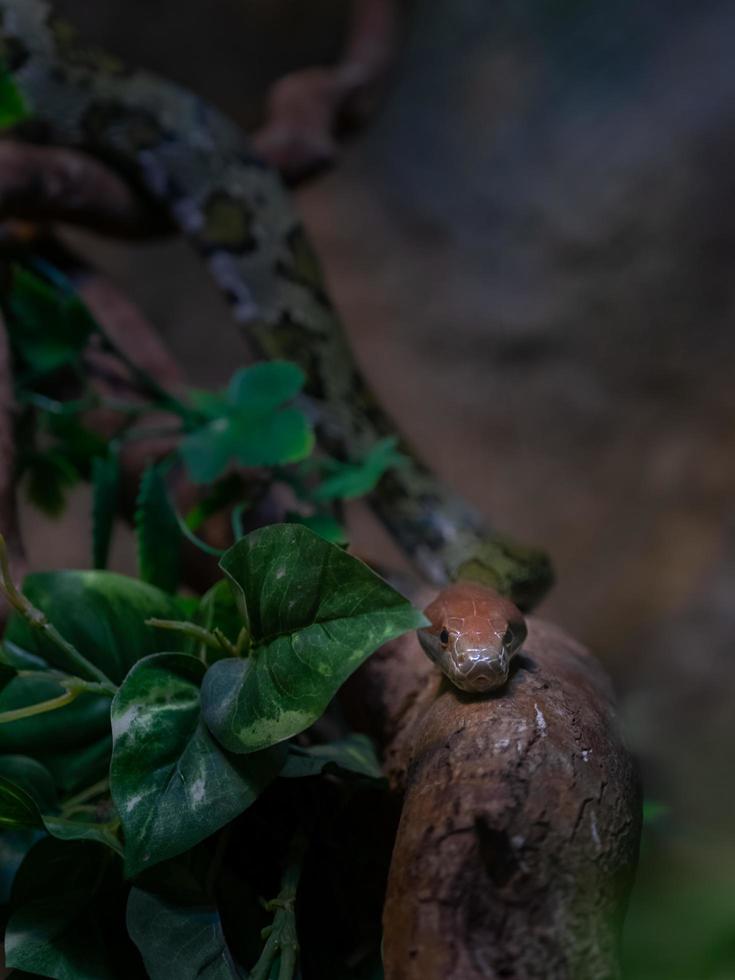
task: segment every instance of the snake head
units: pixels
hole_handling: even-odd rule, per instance
[[[507,681],[512,657],[518,651],[526,637],[527,630],[523,615],[511,601],[501,596],[491,588],[470,582],[460,582],[445,588],[424,611],[431,625],[418,631],[419,640],[424,650],[457,688],[474,693],[484,693],[500,687]]]

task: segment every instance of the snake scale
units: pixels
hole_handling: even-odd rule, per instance
[[[33,117],[32,139],[84,150],[107,162],[166,208],[178,226],[200,251],[258,356],[295,361],[306,373],[308,406],[321,446],[339,458],[357,458],[394,429],[357,370],[337,316],[327,296],[319,265],[278,176],[254,156],[243,133],[217,110],[191,92],[80,42],[74,28],[56,16],[45,0],[0,0],[0,54]],[[497,593],[511,596],[524,609],[533,604],[551,583],[550,567],[543,553],[517,546],[489,531],[475,512],[420,463],[406,445],[400,445],[409,462],[384,476],[370,498],[372,508],[423,576],[439,587],[457,578],[479,580],[496,590],[493,609],[513,621],[497,628],[482,670],[482,657],[459,649],[460,619],[444,606],[429,609],[433,625],[421,639],[426,651],[459,686],[486,689],[499,683],[496,665],[517,648],[519,612]],[[449,591],[475,625],[479,614],[475,586],[451,586]],[[513,644],[496,643],[516,623]]]

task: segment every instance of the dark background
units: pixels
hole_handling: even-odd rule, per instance
[[[735,329],[735,72],[732,66],[735,6],[731,3],[440,0],[418,0],[411,7],[395,76],[379,116],[344,150],[337,169],[299,190],[296,201],[315,242],[359,358],[380,397],[427,460],[502,529],[552,552],[559,584],[542,610],[596,650],[614,677],[630,742],[642,760],[649,813],[639,884],[627,924],[627,977],[631,980],[724,980],[735,977],[734,693],[735,689]],[[104,0],[66,0],[58,5],[90,36],[127,57],[196,88],[248,127],[256,125],[269,81],[291,68],[333,60],[345,30],[348,5],[338,0]],[[197,384],[221,384],[242,356],[225,305],[183,243],[121,246],[75,236],[95,262],[115,274],[157,324]],[[79,496],[63,529],[32,516],[32,557],[37,564],[87,564],[86,500]],[[120,568],[132,563],[131,543],[120,533],[116,555]]]

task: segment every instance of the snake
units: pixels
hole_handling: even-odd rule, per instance
[[[245,134],[214,106],[177,84],[133,66],[81,39],[74,27],[57,15],[47,0],[0,0],[0,59],[28,110],[30,124],[20,124],[11,136],[86,151],[116,169],[142,193],[165,208],[175,224],[201,254],[257,357],[295,361],[305,373],[304,401],[321,447],[339,459],[358,459],[381,439],[395,434],[395,426],[378,403],[356,365],[318,261],[278,174],[256,157]],[[387,472],[368,497],[373,510],[424,579],[444,590],[426,612],[432,626],[420,634],[422,646],[457,687],[481,692],[497,685],[523,632],[520,608],[529,609],[551,585],[551,567],[544,552],[522,546],[490,529],[476,511],[434,475],[403,440],[398,445],[406,463]],[[480,621],[484,624],[485,646],[480,646]]]

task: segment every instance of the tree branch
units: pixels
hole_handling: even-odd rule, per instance
[[[352,722],[366,722],[385,750],[385,771],[404,800],[392,859],[384,915],[384,960],[387,980],[473,980],[477,978],[613,978],[619,976],[618,939],[637,858],[641,807],[635,766],[620,739],[610,685],[598,661],[557,627],[531,618],[525,649],[506,689],[489,698],[472,698],[451,688],[423,654],[412,636],[388,645],[361,669],[346,692],[345,706]]]

